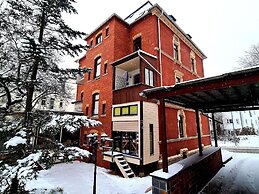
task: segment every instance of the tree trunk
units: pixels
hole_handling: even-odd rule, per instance
[[[18,185],[19,187],[17,176],[17,174],[12,180],[10,188],[10,193],[13,194],[18,194]]]
[[[34,90],[34,85],[37,78],[37,74],[40,61],[39,60],[37,53],[37,46],[35,42],[33,42],[32,44],[33,49],[33,53],[35,53],[34,62],[32,68],[31,77],[31,82],[28,87],[27,90],[27,94],[25,112],[25,121],[28,122],[29,122],[29,114],[32,110],[32,106]],[[40,30],[38,40],[40,44],[42,43],[43,39],[44,30],[46,25],[46,18],[44,10],[43,9],[41,17]]]

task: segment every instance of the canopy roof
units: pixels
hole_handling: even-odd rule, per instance
[[[157,87],[145,90],[140,94],[149,99],[159,99],[164,98],[165,100],[177,105],[187,108],[197,109],[203,112],[219,112],[240,110],[251,109],[259,109],[259,66],[256,67],[245,69],[224,74],[217,76],[205,78],[197,79],[180,83],[170,86],[165,86]]]

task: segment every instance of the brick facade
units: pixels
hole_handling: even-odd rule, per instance
[[[86,41],[89,45],[92,40],[93,47],[87,51],[85,56],[79,60],[80,67],[87,67],[93,69],[89,78],[88,72],[84,76],[84,84],[78,85],[77,92],[77,100],[80,101],[83,91],[82,107],[82,111],[92,119],[97,119],[103,123],[100,127],[93,128],[82,128],[80,138],[80,145],[87,148],[86,139],[86,135],[95,132],[99,134],[105,133],[112,138],[112,105],[118,103],[122,103],[121,99],[114,101],[115,91],[113,90],[114,72],[114,68],[111,64],[120,59],[133,53],[133,42],[136,38],[141,37],[141,48],[147,55],[141,54],[144,58],[139,57],[140,63],[140,77],[142,86],[145,86],[145,67],[153,70],[155,69],[160,72],[160,59],[159,50],[161,50],[162,75],[163,85],[171,85],[175,84],[175,72],[181,72],[182,76],[182,81],[198,78],[204,76],[203,65],[202,61],[205,57],[202,53],[186,36],[182,31],[174,31],[175,26],[174,22],[170,21],[165,13],[160,19],[160,26],[161,48],[159,49],[158,24],[158,18],[157,13],[162,14],[159,6],[155,5],[143,16],[135,22],[129,24],[115,14],[110,17],[99,27],[86,37]],[[198,148],[195,120],[195,111],[182,109],[185,115],[186,131],[185,138],[179,139],[177,112],[179,108],[168,105],[166,109],[167,122],[168,146],[168,157],[179,153],[180,149],[185,148],[191,150]],[[207,118],[201,116],[202,135],[203,133],[202,142],[205,145],[210,145],[208,122]],[[174,60],[173,39],[175,36],[179,39],[181,61]],[[99,108],[98,115],[92,116],[93,106],[93,94],[99,93]],[[94,65],[96,57],[101,57],[101,67],[99,78],[94,78],[95,67]],[[160,86],[161,82],[159,73],[154,71],[154,86]],[[108,167],[109,163],[102,160],[101,151],[99,149],[98,161],[98,165]],[[190,52],[195,54],[196,70],[192,71]],[[102,32],[102,42],[96,46],[96,37]],[[147,129],[143,129],[143,137],[140,136],[140,140],[149,136]],[[102,109],[104,103],[106,108],[106,113],[102,115]],[[107,73],[104,72],[104,63],[107,63]],[[138,97],[138,101],[147,101],[146,99]],[[129,102],[128,97],[125,97],[124,103]],[[110,35],[106,36],[107,27]],[[136,99],[133,94],[132,99]],[[88,108],[88,114],[85,112]],[[181,36],[185,36],[184,40]],[[138,149],[144,149],[143,147]]]

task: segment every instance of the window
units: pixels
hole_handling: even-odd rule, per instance
[[[196,72],[196,65],[195,54],[192,50],[190,53],[190,57],[191,69],[192,72]]]
[[[178,45],[174,44],[174,59],[177,61],[179,61],[179,50]]]
[[[129,107],[128,106],[126,107],[122,107],[122,115],[129,115]]]
[[[86,109],[86,116],[90,115],[89,114],[89,106],[87,106]]]
[[[112,138],[113,136],[113,142],[114,150],[116,150],[125,154],[129,155],[138,156],[138,133],[136,132],[129,132],[113,131]]]
[[[120,107],[116,107],[115,109],[114,107],[114,116],[120,116],[121,114],[121,108]]]
[[[98,115],[99,101],[99,93],[97,93],[93,95],[93,104],[92,115]]]
[[[153,124],[149,124],[150,138],[150,155],[153,155],[154,153],[154,137]]]
[[[46,104],[46,98],[43,98],[41,101],[41,105],[45,106]]]
[[[178,124],[179,134],[180,138],[183,138],[184,136],[184,122],[183,124],[184,120],[184,119],[182,115],[179,115],[178,118]]]
[[[228,120],[230,121],[228,122],[233,123],[233,120],[231,119]]]
[[[62,108],[63,106],[63,100],[60,100],[59,107]]]
[[[53,109],[54,107],[54,103],[55,99],[53,98],[50,99],[49,109]]]
[[[102,105],[102,114],[105,115],[106,113],[106,104],[104,102]]]
[[[133,42],[133,52],[138,51],[136,50],[141,50],[141,37],[136,38]]]
[[[191,64],[192,72],[195,72],[195,62],[194,58],[191,58]]]
[[[88,72],[88,80],[92,79],[91,78],[91,72]]]
[[[183,81],[183,76],[185,75],[181,72],[177,70],[174,70],[175,74],[175,84],[179,83]]]
[[[96,45],[100,44],[102,41],[102,34],[101,32],[98,36],[97,34],[96,41]]]
[[[100,77],[101,63],[101,57],[99,57],[95,59],[94,70],[94,78],[96,78]]]
[[[106,28],[105,34],[106,38],[109,34],[109,28]]]
[[[180,42],[179,38],[175,35],[174,34],[173,41],[173,56],[175,61],[181,62],[181,58],[180,47]]]
[[[177,76],[175,78],[175,83],[180,83],[181,82],[181,78]]]
[[[154,78],[153,71],[146,68],[145,69],[145,84],[147,85],[154,86]]]
[[[93,40],[91,40],[90,43],[90,48],[94,47],[93,46]]]
[[[130,106],[115,107],[114,110],[113,115],[116,116],[125,116],[138,115],[138,105],[128,105]]]
[[[133,78],[133,84],[137,84],[140,83],[140,74],[135,74]]]
[[[105,63],[104,66],[104,74],[108,73],[107,72],[107,63]]]
[[[80,98],[81,101],[83,101],[84,93],[85,92],[81,91]]]

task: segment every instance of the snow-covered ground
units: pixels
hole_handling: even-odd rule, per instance
[[[243,136],[237,136],[240,140],[238,144],[237,142],[237,146],[242,147],[259,147],[259,135],[249,135],[245,136],[245,135]],[[226,146],[235,146],[235,143],[230,141],[219,141],[218,139],[218,145],[223,147]],[[214,145],[214,141],[212,139],[212,145]]]
[[[46,189],[50,190],[58,187],[63,189],[65,194],[92,194],[93,178],[93,171],[94,165],[89,163],[80,162],[74,161],[76,162],[70,163],[57,164],[48,170],[44,170],[40,171],[39,176],[37,180],[33,180],[27,183],[26,189],[32,190],[34,188],[40,189]],[[103,168],[97,167],[97,194],[137,194],[144,193],[151,185],[151,177],[149,176],[141,178],[137,177],[128,179],[115,175],[109,174],[109,170]],[[40,191],[35,193],[42,193],[43,190]]]
[[[216,175],[204,189],[201,193],[204,194],[227,194],[225,193],[233,194],[231,193],[240,194],[259,194],[259,154],[236,153],[232,153],[224,150],[222,151],[223,157],[231,156],[234,158],[224,166]]]
[[[231,193],[254,194],[259,193],[259,154],[235,153],[229,152],[225,150],[222,150],[223,158],[233,157],[233,159],[225,165],[204,189],[201,193],[212,194]],[[65,194],[88,194],[92,193],[93,175],[93,164],[78,162],[72,162],[74,163],[62,164],[58,164],[47,170],[41,171],[37,180],[33,180],[27,183],[26,188],[30,190],[34,188],[41,189],[54,189],[58,187],[63,189]],[[139,194],[144,193],[151,187],[152,181],[150,176],[142,178],[136,177],[137,178],[126,179],[109,173],[110,171],[106,169],[97,167],[97,193],[104,194]],[[242,136],[238,146],[253,147],[259,147],[259,136]],[[219,141],[219,146],[234,146],[234,143],[230,142]],[[42,193],[42,191],[37,193]]]

